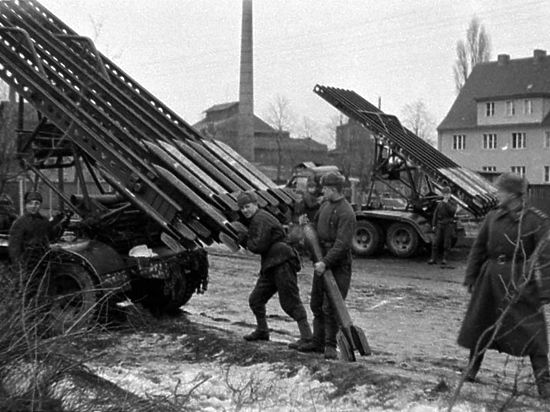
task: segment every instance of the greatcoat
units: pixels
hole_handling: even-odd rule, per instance
[[[464,285],[473,289],[469,305],[458,336],[458,344],[466,348],[480,350],[492,339],[488,349],[494,349],[515,356],[538,355],[547,354],[548,347],[546,323],[535,277],[528,270],[533,252],[547,232],[548,226],[547,220],[543,214],[535,209],[529,208],[523,214],[520,206],[514,210],[500,208],[488,214],[473,245],[469,254]]]

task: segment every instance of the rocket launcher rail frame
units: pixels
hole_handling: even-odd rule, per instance
[[[257,192],[261,206],[280,213],[294,200],[291,194],[279,188],[253,166],[224,144],[205,138],[149,93],[97,50],[90,40],[79,36],[49,11],[33,0],[21,0],[17,2],[0,2],[2,13],[0,17],[2,39],[9,44],[0,44],[0,56],[5,62],[0,69],[0,76],[17,90],[24,98],[45,115],[91,159],[97,168],[137,206],[159,222],[169,233],[183,241],[197,238],[209,242],[210,238],[236,240],[236,230],[227,218],[237,210],[235,199],[237,191],[252,190]],[[17,41],[23,35],[25,42]]]
[[[146,116],[150,119],[154,119],[157,124],[163,126],[165,133],[169,129],[174,140],[189,140],[201,143],[207,141],[194,129],[176,114],[142,87],[115,64],[99,52],[99,56],[93,54],[91,48],[83,49],[79,43],[68,43],[71,49],[80,60],[89,60],[89,66],[97,65],[98,57],[104,64],[106,69],[110,74],[111,86],[127,97],[133,105],[141,110],[140,115]],[[270,206],[277,206],[277,201],[287,205],[292,203],[293,197],[287,191],[280,189],[264,175],[253,166],[249,164],[240,164],[234,169],[232,174],[239,176],[246,181],[247,177],[267,183],[263,191],[254,181],[249,180],[241,190],[257,190],[259,196],[264,198]],[[34,28],[40,28],[53,36],[64,37],[77,34],[54,15],[36,1],[32,0],[21,0],[19,4],[18,14],[24,13],[26,17],[34,22]],[[230,157],[236,159],[240,156],[232,149],[228,148]]]
[[[408,129],[402,126],[397,117],[385,113],[353,91],[325,86],[316,85],[313,91],[345,115],[357,121],[373,133],[392,149],[419,166],[427,173],[434,182],[441,186],[446,184],[450,186],[454,194],[466,207],[474,215],[480,217],[496,206],[497,200],[495,195],[496,189],[478,175],[467,169],[463,168]]]

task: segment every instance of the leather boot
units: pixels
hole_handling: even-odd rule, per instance
[[[437,250],[435,246],[432,246],[431,252],[431,256],[428,262],[430,265],[436,264]]]
[[[484,357],[484,354],[478,354],[475,356],[475,350],[471,349],[469,357],[469,362],[468,366],[472,366],[466,369],[466,375],[464,379],[467,382],[477,382],[476,377],[478,373]]]
[[[546,354],[540,355],[530,355],[531,362],[539,395],[543,399],[550,399],[550,373],[548,361],[548,358]]]
[[[296,349],[301,352],[305,352],[324,353],[324,342],[325,338],[324,331],[324,319],[318,316],[313,318],[313,335],[309,342],[305,342],[299,345]]]
[[[442,259],[441,263],[442,265],[446,265],[447,263],[447,257],[448,253],[449,252],[445,251],[444,250]]]
[[[296,341],[289,344],[288,347],[292,349],[298,349],[302,345],[311,342],[312,338],[312,334],[311,329],[307,320],[308,319],[304,319],[297,322],[300,333],[300,338]]]
[[[266,318],[261,318],[257,317],[257,328],[253,332],[249,334],[244,336],[243,338],[248,341],[269,341],[269,331]]]

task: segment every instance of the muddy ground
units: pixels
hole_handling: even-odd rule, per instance
[[[130,328],[97,332],[92,338],[74,343],[74,351],[88,359],[87,365],[100,375],[137,394],[148,397],[160,396],[180,405],[182,410],[332,410],[336,411],[369,410],[446,410],[466,363],[467,351],[456,346],[455,339],[469,297],[461,285],[467,250],[464,246],[453,250],[452,267],[429,266],[425,257],[403,261],[386,255],[373,259],[355,259],[352,287],[347,301],[352,320],[366,332],[373,350],[373,356],[359,358],[357,362],[326,361],[319,355],[306,355],[287,349],[287,344],[299,336],[295,323],[280,309],[277,299],[270,302],[268,309],[272,340],[267,343],[248,343],[241,338],[254,328],[254,320],[246,302],[260,264],[257,258],[244,252],[235,255],[218,248],[210,249],[210,285],[206,294],[194,296],[179,317],[168,319],[141,318]],[[537,400],[529,364],[491,351],[487,356],[480,373],[481,384],[465,383],[453,410],[467,411],[507,409],[512,410],[545,410],[546,406]],[[298,276],[303,300],[308,305],[312,276],[311,263],[305,262],[306,266]]]

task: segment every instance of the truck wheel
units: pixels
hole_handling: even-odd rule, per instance
[[[396,256],[402,258],[412,257],[417,251],[419,243],[419,238],[417,232],[411,225],[404,223],[393,223],[388,229],[386,239],[387,246],[391,253]]]
[[[357,223],[354,235],[352,239],[352,249],[356,256],[365,257],[374,255],[380,250],[383,243],[382,231],[378,224],[365,220],[359,220]]]
[[[98,296],[93,276],[88,269],[76,263],[62,262],[52,263],[38,285],[38,295],[39,311],[45,310],[44,314],[49,334],[61,334],[87,327],[95,321],[95,316],[98,311]]]
[[[158,279],[143,279],[136,288],[140,291],[137,300],[155,315],[174,315],[178,313],[180,307],[184,305],[189,301],[198,285],[185,275],[181,276],[177,276],[177,279],[168,279],[164,280]]]

